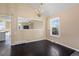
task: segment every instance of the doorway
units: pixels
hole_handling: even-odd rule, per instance
[[[0,17],[0,56],[5,56],[10,55],[11,45],[11,16],[8,16],[4,15],[6,16],[2,15]]]

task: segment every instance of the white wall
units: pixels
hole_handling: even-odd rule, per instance
[[[75,49],[79,50],[79,6],[75,6],[75,7],[70,8],[61,12],[62,13],[56,14],[56,15],[52,17],[53,16],[49,17],[49,18],[47,21],[47,39],[53,42],[56,42],[60,44],[68,46]],[[60,25],[61,31],[60,32],[61,36],[59,38],[53,37],[50,36],[49,31],[50,33],[49,27],[50,29],[49,23],[49,19],[54,18],[54,17],[58,17],[59,15],[60,19]]]

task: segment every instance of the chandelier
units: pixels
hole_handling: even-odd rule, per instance
[[[35,8],[35,12],[39,18],[40,16],[41,18],[43,11],[42,6],[43,8],[43,3],[41,3],[38,8]]]

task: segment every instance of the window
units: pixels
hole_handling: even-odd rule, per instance
[[[61,18],[57,17],[50,20],[50,35],[55,37],[59,37],[60,35],[60,19]]]
[[[5,30],[5,22],[0,22],[0,30]]]

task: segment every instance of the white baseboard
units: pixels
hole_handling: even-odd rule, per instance
[[[10,45],[16,45],[26,43],[35,42],[36,41],[45,40],[45,38],[42,38],[40,39],[31,40],[27,41],[28,40],[22,41],[17,41],[14,43]]]
[[[56,42],[52,40],[49,39],[47,40],[58,44],[63,46],[67,47],[76,51],[79,51],[79,49],[74,48],[69,46],[62,43]]]

